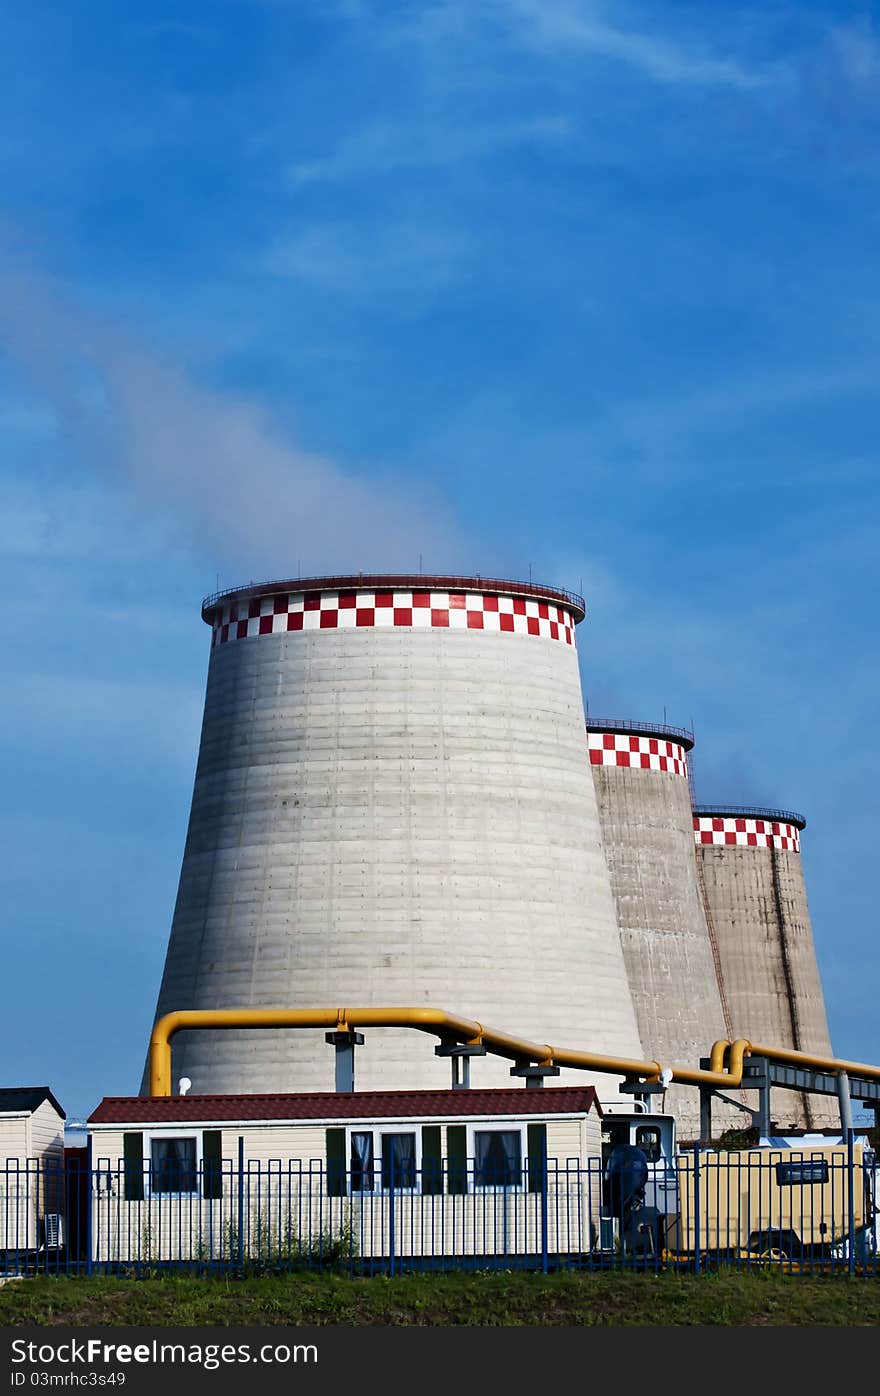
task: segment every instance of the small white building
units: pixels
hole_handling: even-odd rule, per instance
[[[64,1111],[47,1086],[0,1088],[0,1252],[7,1256],[18,1256],[57,1239],[57,1220],[62,1189],[62,1169],[64,1153]]]
[[[93,1180],[92,1247],[95,1262],[203,1261],[352,1254],[367,1262],[390,1256],[432,1258],[588,1250],[598,1227],[601,1180],[601,1106],[592,1086],[527,1090],[522,1088],[384,1092],[105,1098],[88,1119]]]

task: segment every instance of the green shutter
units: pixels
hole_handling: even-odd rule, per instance
[[[528,1192],[541,1192],[546,1171],[546,1123],[530,1123],[527,1127],[528,1173]]]
[[[441,1126],[423,1126],[421,1131],[422,1153],[422,1193],[434,1195],[442,1193],[443,1188],[442,1179]]]
[[[144,1200],[144,1179],[143,1132],[124,1132],[123,1137],[124,1181],[124,1200]]]
[[[204,1130],[202,1137],[202,1196],[207,1199],[220,1199],[222,1195],[222,1132],[218,1130]]]
[[[344,1128],[330,1127],[325,1130],[327,1169],[327,1195],[333,1197],[346,1196],[346,1132]]]
[[[467,1194],[467,1134],[466,1127],[462,1125],[452,1125],[447,1128],[447,1156],[448,1160],[447,1191],[451,1194]]]

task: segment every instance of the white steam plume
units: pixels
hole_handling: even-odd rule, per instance
[[[130,489],[150,516],[172,521],[182,541],[233,580],[294,574],[299,563],[303,572],[415,570],[421,554],[428,570],[456,569],[460,546],[449,508],[426,489],[383,469],[361,479],[333,461],[297,448],[274,427],[265,408],[252,401],[197,385],[182,366],[144,348],[135,337],[70,303],[55,284],[7,252],[0,254],[0,343],[11,362],[26,370],[37,391],[51,400],[62,427],[62,449],[75,456],[78,471],[98,473],[116,488]]]

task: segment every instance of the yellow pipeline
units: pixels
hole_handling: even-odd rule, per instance
[[[661,1064],[552,1047],[546,1044],[540,1044],[489,1028],[476,1021],[431,1008],[346,1008],[333,1009],[257,1009],[183,1010],[167,1014],[155,1023],[150,1042],[150,1096],[171,1095],[171,1039],[176,1032],[187,1029],[271,1028],[327,1028],[341,1030],[364,1027],[407,1027],[468,1044],[484,1046],[495,1054],[512,1059],[593,1070],[602,1073],[658,1079]]]
[[[779,1064],[796,1066],[830,1074],[844,1073],[860,1078],[880,1082],[880,1067],[783,1048],[766,1046],[742,1038],[731,1044],[726,1040],[718,1040],[713,1044],[710,1055],[711,1074],[722,1074],[726,1086],[739,1086],[742,1080],[743,1060],[745,1055],[764,1057]],[[727,1068],[725,1073],[725,1062],[728,1052]],[[696,1073],[704,1076],[708,1073]],[[676,1076],[676,1080],[685,1078]]]
[[[331,1009],[243,1009],[185,1010],[169,1013],[155,1023],[150,1044],[150,1096],[171,1095],[171,1037],[183,1029],[280,1028],[328,1028],[342,1031],[362,1027],[406,1027],[434,1034],[444,1039],[485,1047],[494,1054],[516,1060],[588,1070],[657,1082],[662,1068],[658,1061],[642,1061],[538,1044],[435,1008],[343,1008]],[[742,1086],[745,1057],[751,1055],[765,1057],[772,1061],[836,1074],[843,1073],[880,1082],[879,1067],[756,1044],[744,1039],[716,1041],[711,1048],[709,1068],[671,1067],[673,1081],[680,1084],[732,1089]]]

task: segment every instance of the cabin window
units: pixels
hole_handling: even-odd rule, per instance
[[[521,1130],[474,1130],[474,1182],[477,1187],[522,1187],[522,1139]]]
[[[381,1168],[383,1189],[416,1188],[416,1133],[395,1133],[381,1134]]]
[[[374,1148],[372,1131],[353,1132],[351,1136],[350,1167],[352,1192],[368,1192],[374,1189]]]
[[[150,1189],[152,1194],[167,1194],[194,1193],[198,1191],[196,1137],[160,1137],[151,1139],[151,1158]]]
[[[345,1195],[347,1189],[353,1194],[387,1190],[415,1189],[420,1186],[421,1161],[416,1131],[387,1131],[327,1129],[328,1172],[333,1188],[333,1195]],[[429,1178],[427,1184],[422,1181],[422,1190],[430,1192],[437,1190],[437,1166],[429,1162]],[[346,1135],[348,1139],[348,1171],[346,1176],[344,1146]],[[435,1139],[436,1129],[429,1136],[429,1144],[440,1146]]]
[[[786,1162],[781,1162],[776,1165],[776,1176],[777,1182],[780,1186],[787,1185],[826,1184],[829,1179],[829,1169],[827,1159],[809,1159]]]

